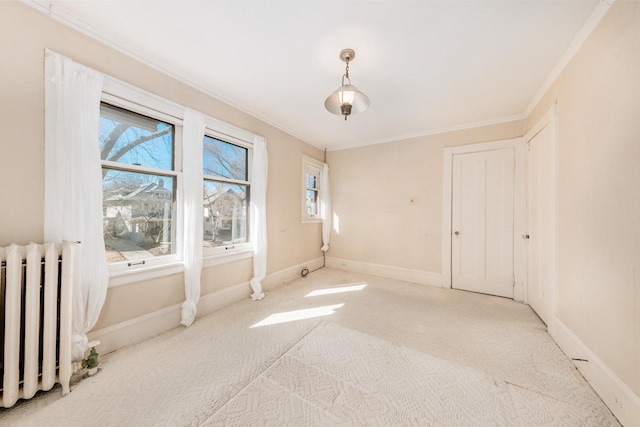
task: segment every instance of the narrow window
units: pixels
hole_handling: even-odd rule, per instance
[[[249,241],[248,224],[248,212],[250,191],[249,161],[252,147],[239,141],[232,143],[219,138],[207,135],[203,142],[203,195],[204,215],[203,234],[204,256],[246,248]]]
[[[321,191],[320,184],[322,165],[323,163],[307,156],[303,156],[302,167],[302,222],[318,222],[322,220],[319,216],[320,192]]]

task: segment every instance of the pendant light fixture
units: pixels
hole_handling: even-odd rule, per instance
[[[343,49],[340,53],[340,59],[346,63],[346,71],[342,78],[342,85],[325,100],[325,108],[331,113],[338,115],[343,115],[346,121],[349,114],[356,114],[365,111],[369,106],[370,102],[368,97],[351,84],[349,73],[349,62],[355,58],[355,51],[352,49]]]

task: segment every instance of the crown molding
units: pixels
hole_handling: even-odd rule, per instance
[[[161,66],[139,54],[125,47],[127,45],[116,39],[107,37],[102,34],[100,30],[80,19],[63,8],[45,0],[19,0],[24,4],[31,7],[57,21],[137,61],[198,91],[222,102],[240,111],[250,115],[273,127],[290,135],[318,149],[323,150],[324,148],[308,141],[293,131],[266,118],[258,113],[239,105],[231,100],[213,92],[197,83],[183,77]]]
[[[346,146],[342,146],[338,148],[328,148],[327,151],[337,151],[357,148],[385,143],[396,142],[415,138],[465,130],[515,121],[525,119],[526,115],[520,114],[501,118],[488,120],[442,128],[434,129],[428,131],[402,135],[396,137],[377,140]]]
[[[564,69],[579,50],[609,9],[616,0],[600,0],[600,2],[591,14],[556,65],[549,74],[528,105],[523,115],[527,118]]]

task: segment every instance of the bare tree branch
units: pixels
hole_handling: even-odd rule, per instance
[[[230,178],[240,179],[244,179],[246,174],[245,168],[241,165],[236,164],[238,163],[232,164],[223,154],[222,156],[217,147],[212,148],[205,147],[205,153],[208,153],[214,156],[217,160],[219,165],[224,171],[228,172]],[[206,168],[205,170],[208,174],[213,175],[219,175],[212,169]]]
[[[167,127],[167,128],[149,135],[141,136],[134,140],[128,143],[115,152],[113,155],[107,159],[111,161],[116,161],[125,154],[132,149],[139,145],[156,138],[160,137],[169,133],[172,131],[172,127]]]
[[[134,148],[146,142],[162,136],[172,131],[172,128],[170,127],[154,133],[136,138],[136,139],[126,144],[110,156],[108,155],[115,145],[115,144],[122,135],[130,126],[122,124],[118,124],[110,133],[101,151],[101,157],[103,160],[116,161],[125,154]],[[103,168],[102,177],[104,179],[108,171]]]
[[[110,133],[101,150],[101,159],[106,160],[109,154],[118,140],[122,135],[130,126],[130,125],[119,123]]]

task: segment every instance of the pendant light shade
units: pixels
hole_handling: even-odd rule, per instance
[[[350,114],[356,114],[364,111],[369,107],[370,101],[368,97],[357,89],[351,82],[349,76],[349,63],[355,56],[355,52],[351,49],[343,49],[340,54],[340,59],[346,63],[346,71],[342,78],[342,85],[325,100],[325,107],[330,113],[338,115],[344,115],[345,121]]]
[[[345,115],[345,117],[351,114],[356,114],[364,111],[369,107],[370,101],[368,97],[357,89],[354,85],[348,84],[346,85],[342,85],[325,100],[325,108],[330,112],[337,115]]]

